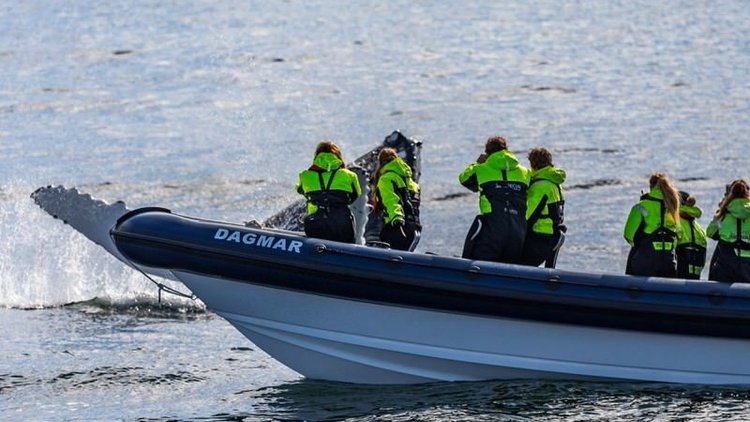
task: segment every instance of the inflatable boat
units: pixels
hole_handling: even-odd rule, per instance
[[[308,378],[356,383],[393,384],[500,379],[547,379],[741,385],[750,384],[750,285],[733,284],[601,274],[521,266],[402,251],[307,238],[296,231],[256,225],[250,226],[178,215],[162,208],[127,209],[122,203],[108,204],[63,187],[46,187],[31,195],[42,208],[72,225],[123,262],[145,273],[180,281],[209,307],[272,357]]]

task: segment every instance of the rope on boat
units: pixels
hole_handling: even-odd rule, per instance
[[[162,291],[172,294],[176,296],[186,298],[195,301],[198,297],[194,294],[189,294],[181,292],[173,288],[166,285],[155,280],[149,275],[136,265],[132,265],[133,269],[134,268],[150,281],[157,286],[158,290],[158,303],[160,303],[161,305]]]

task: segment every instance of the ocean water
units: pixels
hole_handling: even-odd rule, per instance
[[[621,236],[624,220],[654,171],[666,172],[680,189],[692,192],[705,212],[700,223],[707,224],[728,180],[748,177],[747,132],[750,119],[750,10],[745,1],[555,1],[493,2],[259,1],[115,2],[30,0],[0,4],[0,255],[0,420],[6,420],[637,420],[742,420],[750,418],[748,390],[641,384],[543,383],[533,381],[457,383],[391,387],[356,386],[307,380],[271,359],[199,302],[166,295],[159,303],[155,286],[35,206],[28,195],[40,185],[75,186],[107,201],[123,200],[130,206],[161,205],[183,214],[234,221],[266,218],[297,198],[292,187],[319,140],[334,139],[351,159],[372,148],[394,129],[424,140],[422,174],[424,234],[418,250],[456,256],[478,205],[457,183],[457,174],[479,154],[488,135],[502,134],[523,163],[530,148],[544,145],[567,172],[566,220],[570,234],[558,261],[559,268],[621,274],[628,249]]]

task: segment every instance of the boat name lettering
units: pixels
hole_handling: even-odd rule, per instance
[[[299,248],[303,245],[303,241],[292,240],[265,235],[258,235],[254,233],[247,233],[239,231],[232,231],[222,228],[218,228],[213,239],[222,240],[229,242],[241,243],[247,245],[254,245],[260,247],[283,250],[289,252],[301,253]]]

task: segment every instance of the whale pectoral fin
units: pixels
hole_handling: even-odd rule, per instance
[[[31,197],[38,206],[57,219],[61,220],[92,241],[102,247],[117,259],[138,270],[153,275],[168,279],[176,279],[168,270],[137,267],[120,253],[110,235],[110,231],[117,223],[120,218],[132,210],[128,209],[123,201],[108,203],[102,200],[93,198],[90,194],[80,192],[77,188],[66,188],[62,186],[46,186],[38,189],[32,193]]]
[[[110,231],[115,225],[120,217],[131,211],[127,207],[124,202],[120,201],[110,203],[94,198],[89,194],[80,192],[77,188],[66,188],[62,186],[46,186],[38,189],[32,193],[31,197],[38,206],[57,219],[61,220],[120,260],[130,265],[130,262],[121,255],[110,236]]]
[[[120,217],[130,211],[122,200],[110,204],[102,200],[95,199],[89,194],[83,193],[74,188],[66,188],[62,186],[48,186],[37,189],[30,196],[38,206],[51,215],[69,225],[91,240],[109,250],[108,245],[113,243],[109,237],[109,231],[116,223]]]

